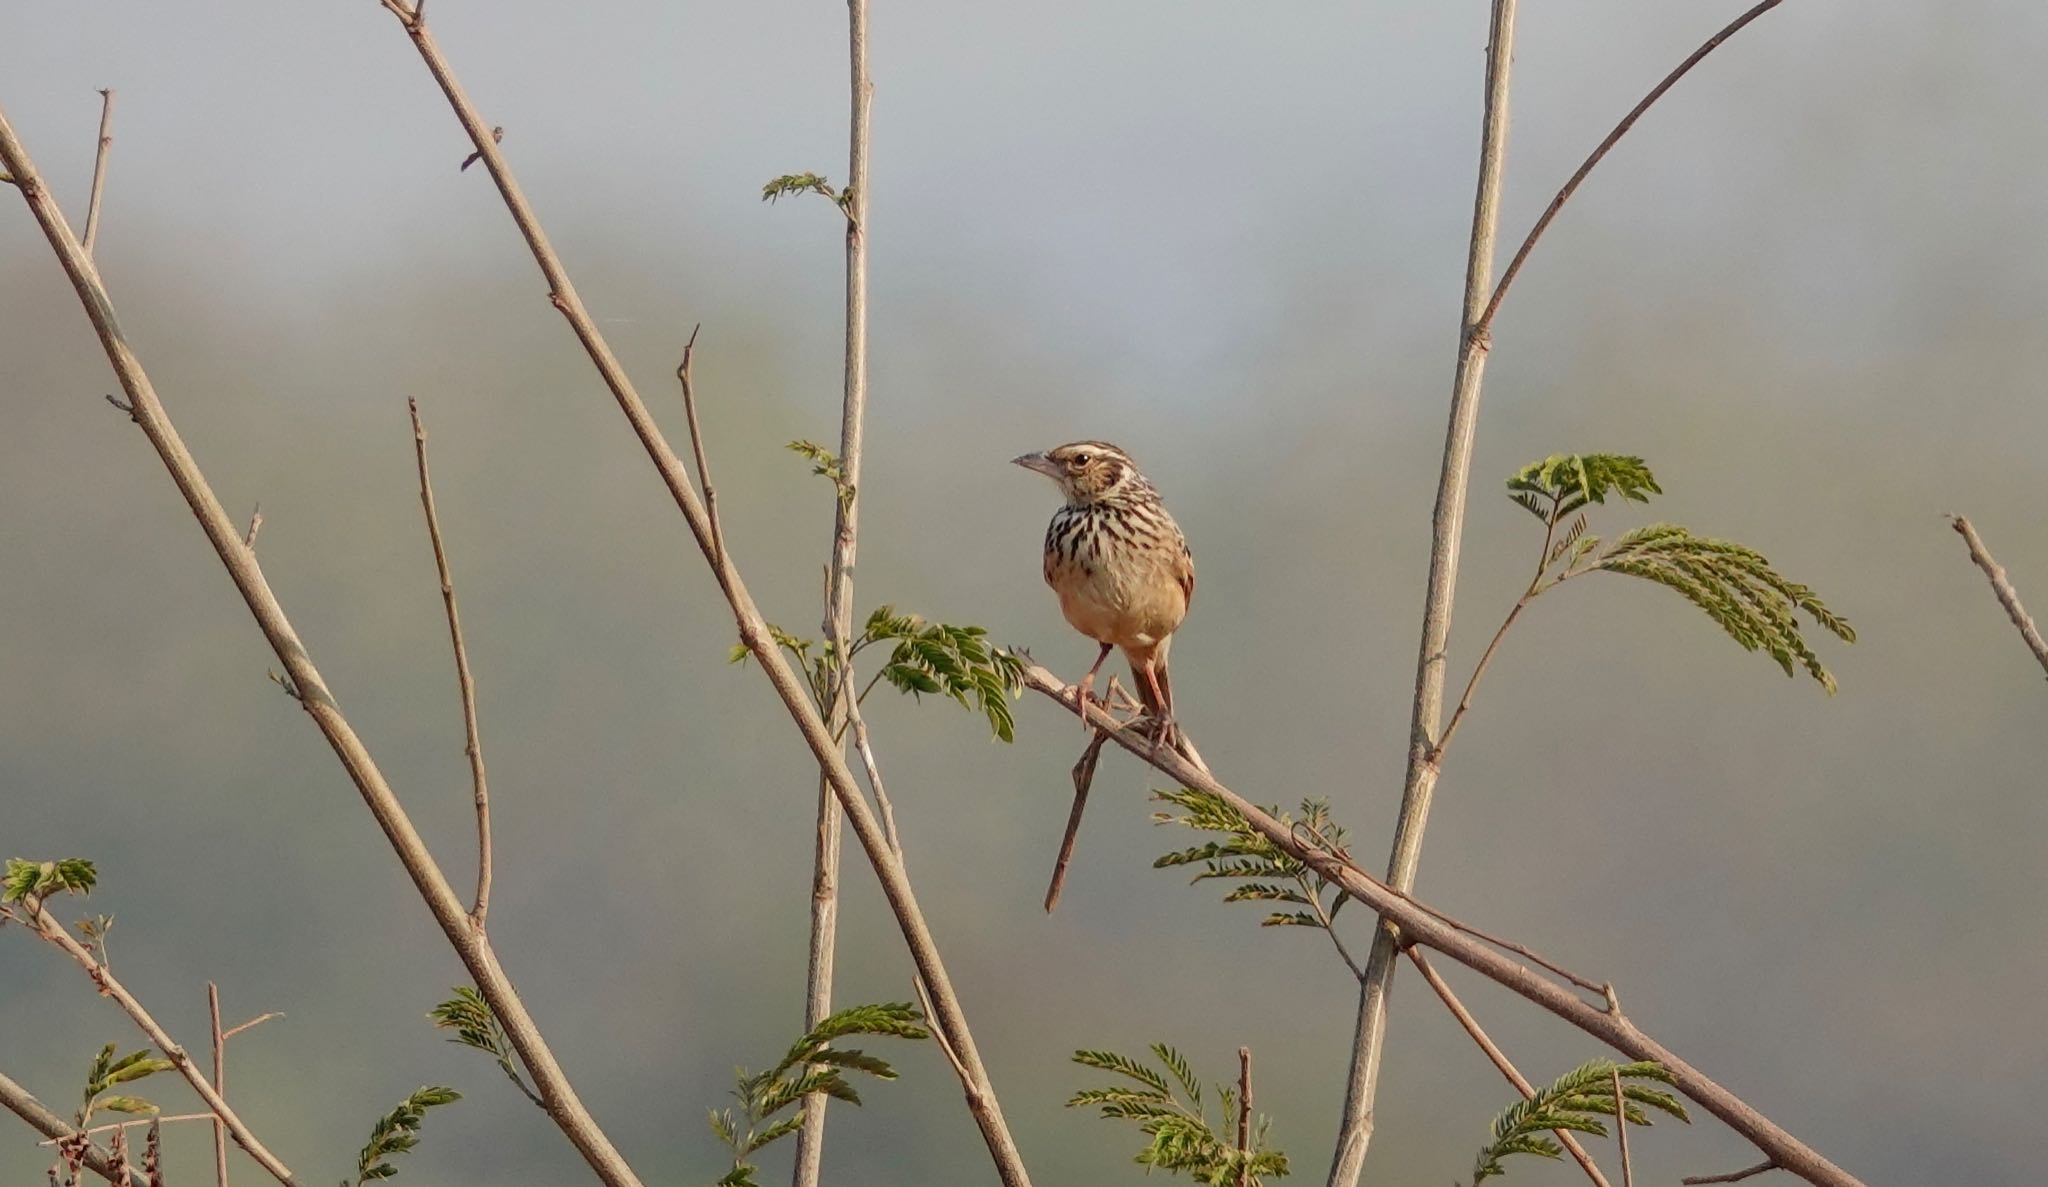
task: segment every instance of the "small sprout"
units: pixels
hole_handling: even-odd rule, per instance
[[[356,1187],[371,1181],[395,1177],[398,1169],[387,1160],[392,1156],[408,1152],[416,1147],[427,1110],[459,1100],[461,1095],[451,1088],[428,1086],[416,1090],[376,1123],[368,1142],[359,1153]]]
[[[4,875],[0,875],[0,903],[13,904],[31,898],[41,901],[53,894],[70,893],[89,895],[97,881],[96,869],[91,861],[78,858],[39,862],[10,858],[6,863]]]
[[[732,1151],[734,1165],[718,1182],[718,1187],[758,1187],[757,1168],[748,1160],[756,1151],[802,1128],[802,1114],[798,1112],[774,1121],[769,1119],[817,1093],[858,1106],[862,1102],[843,1072],[854,1070],[885,1081],[898,1077],[890,1063],[859,1050],[830,1047],[832,1040],[858,1035],[886,1036],[916,1040],[930,1036],[915,1008],[906,1003],[855,1005],[834,1013],[795,1042],[776,1066],[758,1074],[739,1068],[733,1093],[739,1107],[710,1110],[707,1117],[714,1135]]]
[[[452,990],[454,997],[433,1007],[428,1016],[437,1028],[454,1032],[447,1041],[489,1054],[521,1093],[537,1106],[545,1108],[544,1102],[526,1082],[514,1060],[514,1054],[506,1035],[490,1004],[475,988],[459,985]]]
[[[1242,1183],[1262,1187],[1267,1177],[1285,1177],[1290,1171],[1285,1153],[1266,1148],[1271,1119],[1261,1115],[1251,1130],[1247,1149],[1220,1135],[1207,1119],[1202,1087],[1186,1057],[1166,1044],[1154,1044],[1150,1050],[1166,1071],[1160,1071],[1139,1060],[1108,1051],[1079,1050],[1071,1057],[1075,1063],[1113,1073],[1130,1082],[1076,1092],[1067,1102],[1068,1108],[1093,1107],[1106,1119],[1135,1121],[1149,1141],[1133,1160],[1141,1166],[1186,1174],[1201,1183],[1222,1187]],[[1225,1129],[1233,1124],[1238,1101],[1235,1088],[1219,1083],[1216,1087]]]

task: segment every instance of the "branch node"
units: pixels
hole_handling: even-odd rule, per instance
[[[246,549],[253,551],[260,529],[264,521],[259,501],[255,506],[243,539],[243,544]]]
[[[109,393],[104,396],[107,402],[117,409],[129,415],[131,420],[139,423],[140,419],[136,408],[133,403],[121,399]]]
[[[459,172],[463,172],[482,158],[484,154],[482,149],[478,148],[466,157],[459,168]],[[491,130],[491,138],[494,145],[501,143],[505,129],[501,126],[494,126]],[[424,10],[424,0],[422,0],[420,7]]]

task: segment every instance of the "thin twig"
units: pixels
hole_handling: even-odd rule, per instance
[[[1509,1082],[1526,1099],[1534,1099],[1535,1088],[1491,1038],[1417,946],[1409,946],[1405,951],[1420,973],[1468,1035]],[[1597,1164],[1571,1131],[1557,1128],[1552,1133],[1597,1187],[1610,1187]]]
[[[1536,244],[1581,183],[1645,112],[1706,56],[1743,28],[1780,4],[1784,0],[1763,0],[1712,36],[1660,81],[1615,127],[1584,161],[1555,196],[1521,244],[1475,324],[1484,332],[1488,330],[1506,293]]]
[[[222,1027],[218,985],[210,981],[207,986],[214,1082],[216,1089],[224,1098],[227,1092],[226,1073],[226,1037]],[[217,1187],[228,1187],[227,1134],[223,1123],[215,1116],[212,1128],[216,1179]]]
[[[229,1039],[269,1021],[284,1018],[285,1013],[272,1011],[258,1016],[225,1031],[223,1037]]]
[[[1471,707],[1478,686],[1505,636],[1527,606],[1544,590],[1543,579],[1553,563],[1551,548],[1556,535],[1560,499],[1554,498],[1551,513],[1546,518],[1546,531],[1538,555],[1536,570],[1523,594],[1512,607],[1482,653],[1463,690],[1458,703],[1431,750],[1429,762],[1440,770],[1445,752]]]
[[[290,1170],[253,1135],[184,1048],[178,1045],[119,980],[46,909],[40,900],[24,900],[24,918],[37,935],[72,957],[102,994],[112,999],[174,1066],[210,1110],[219,1117],[238,1144],[283,1187],[298,1187]],[[16,161],[7,162],[18,173],[28,172]]]
[[[807,685],[781,653],[735,565],[728,563],[718,581],[733,612],[740,640],[756,660],[819,765],[878,878],[915,964],[931,993],[930,1021],[953,1047],[964,1095],[1004,1187],[1022,1187],[1030,1181],[977,1049],[962,1006],[901,861],[888,844],[878,820],[863,795],[834,734],[811,701]],[[463,91],[429,29],[405,29],[475,147],[550,288],[550,300],[570,326],[649,457],[708,564],[717,556],[708,517],[681,461],[589,313],[476,108]]]
[[[470,918],[478,931],[485,929],[493,875],[493,853],[490,806],[486,771],[480,736],[474,681],[460,623],[456,596],[430,479],[425,432],[416,399],[409,398],[407,404],[413,432],[421,499],[440,584],[457,675],[465,730],[465,753],[471,769],[477,830],[478,868],[476,887]]]
[[[1633,1187],[1632,1166],[1629,1149],[1627,1107],[1620,1070],[1618,1066],[1611,1069],[1612,1086],[1615,1109],[1615,1123],[1619,1148],[1619,1156],[1624,1187]]]
[[[1056,859],[1055,865],[1043,903],[1045,913],[1051,913],[1059,901],[1076,845],[1079,829],[1102,749],[1108,738],[1099,732],[1093,735],[1071,772],[1074,794],[1070,815]]]
[[[151,443],[286,673],[277,678],[310,716],[336,754],[446,938],[497,1017],[548,1106],[547,1112],[607,1187],[642,1187],[638,1178],[580,1100],[485,935],[473,922],[373,757],[340,708],[262,571],[183,441],[119,325],[105,285],[84,255],[5,116],[0,112],[0,164],[22,180],[19,189],[72,284],[129,399],[125,406]]]
[[[1439,769],[1432,761],[1443,707],[1446,664],[1472,458],[1489,340],[1480,318],[1491,283],[1509,123],[1516,0],[1492,0],[1479,161],[1460,327],[1458,354],[1432,525],[1430,563],[1414,690],[1404,789],[1388,864],[1387,881],[1403,893],[1413,888]],[[1388,1014],[1388,996],[1396,969],[1398,935],[1383,922],[1376,932],[1363,983],[1338,1139],[1327,1181],[1328,1187],[1357,1187],[1371,1137]]]
[[[218,1117],[208,1112],[172,1115],[155,1115],[93,1126],[76,1132],[91,1135],[136,1127],[148,1126],[160,1123],[170,1123],[203,1121],[218,1122]],[[43,1147],[61,1145],[66,1139],[62,1137],[50,1137],[36,1144]]]
[[[49,1109],[19,1084],[0,1073],[0,1104],[47,1138],[60,1142],[77,1138],[78,1131],[61,1117]],[[144,1177],[130,1171],[124,1177],[103,1151],[88,1141],[82,1144],[83,1159],[86,1165],[108,1182],[124,1184],[128,1187],[150,1187]]]
[[[1996,597],[2021,635],[2024,642],[2044,668],[2048,671],[2048,644],[2023,606],[2003,567],[1994,559],[1969,521],[1962,515],[1951,516],[1953,529],[1965,539],[1972,560],[1986,575]]]
[[[709,468],[694,393],[692,370],[694,349],[701,327],[700,323],[695,326],[686,344],[676,373],[680,386],[697,474],[712,532],[715,557],[713,562],[722,568],[728,563],[717,499]]]
[[[1097,705],[1080,706],[1077,691],[1041,665],[1026,662],[1020,674],[1024,685],[1110,733],[1112,741],[1182,786],[1212,794],[1243,816],[1252,828],[1294,859],[1303,862],[1399,929],[1404,943],[1428,946],[1633,1058],[1658,1062],[1673,1074],[1673,1087],[1777,1160],[1778,1165],[1821,1187],[1860,1187],[1862,1183],[1652,1038],[1617,1009],[1593,1005],[1564,984],[1544,976],[1447,923],[1429,910],[1328,849],[1304,843],[1295,830],[1169,748],[1153,749],[1147,737],[1127,730]]]
[[[1238,1051],[1240,1066],[1237,1130],[1237,1146],[1242,1159],[1236,1187],[1250,1187],[1251,1125],[1253,1109],[1253,1096],[1251,1076],[1251,1048],[1242,1045]]]
[[[1682,1178],[1679,1182],[1686,1187],[1693,1187],[1697,1185],[1720,1184],[1737,1182],[1781,1168],[1775,1160],[1768,1160],[1753,1166],[1732,1172],[1702,1176],[1690,1176]]]
[[[86,222],[81,242],[82,250],[89,259],[93,255],[99,227],[103,193],[112,140],[111,125],[116,93],[109,88],[100,90],[103,102]]]

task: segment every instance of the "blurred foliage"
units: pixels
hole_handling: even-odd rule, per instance
[[[492,1056],[502,1071],[528,1100],[545,1110],[545,1103],[527,1083],[514,1060],[513,1052],[501,1025],[488,1001],[473,987],[459,986],[452,989],[453,997],[435,1006],[428,1015],[436,1027],[454,1032],[446,1041],[481,1051]]]
[[[1831,695],[1838,686],[1802,634],[1796,610],[1845,642],[1855,642],[1854,628],[1827,608],[1812,590],[1781,575],[1762,554],[1746,546],[1696,535],[1688,529],[1674,524],[1654,524],[1625,533],[1602,552],[1600,537],[1588,534],[1587,505],[1606,502],[1610,493],[1625,501],[1644,502],[1662,490],[1641,457],[1605,454],[1559,454],[1524,467],[1506,482],[1510,499],[1545,523],[1545,539],[1538,570],[1522,602],[1588,572],[1603,571],[1642,578],[1673,590],[1706,613],[1745,650],[1766,652],[1790,677],[1802,668]]]
[[[448,1087],[424,1086],[403,1100],[390,1112],[376,1122],[369,1140],[359,1153],[355,1187],[362,1187],[367,1182],[395,1177],[398,1169],[386,1159],[409,1151],[417,1146],[426,1111],[459,1100],[461,1095]],[[344,1179],[341,1187],[350,1187]]]
[[[1133,1058],[1107,1051],[1079,1050],[1071,1057],[1076,1064],[1111,1072],[1130,1082],[1079,1091],[1066,1102],[1068,1107],[1095,1107],[1105,1119],[1134,1121],[1149,1141],[1133,1160],[1142,1166],[1186,1174],[1209,1187],[1232,1187],[1241,1182],[1257,1187],[1268,1177],[1282,1177],[1290,1173],[1286,1154],[1266,1148],[1271,1119],[1262,1115],[1252,1122],[1246,1147],[1219,1135],[1206,1118],[1203,1087],[1188,1061],[1176,1048],[1156,1043],[1150,1049],[1165,1073]],[[1236,1124],[1237,1090],[1226,1083],[1216,1084],[1222,1123],[1227,1132]]]
[[[854,1005],[830,1015],[793,1044],[776,1066],[756,1074],[738,1068],[733,1095],[739,1106],[708,1111],[711,1130],[732,1152],[733,1166],[718,1182],[718,1187],[760,1187],[757,1168],[749,1160],[760,1149],[799,1130],[803,1124],[801,1112],[770,1120],[816,1092],[858,1106],[862,1101],[845,1074],[853,1070],[884,1081],[898,1078],[890,1063],[859,1050],[830,1047],[834,1040],[861,1034],[918,1040],[929,1036],[916,1009],[907,1003]]]
[[[76,858],[38,862],[10,857],[6,862],[4,876],[0,876],[0,904],[16,904],[32,898],[39,901],[56,893],[89,895],[97,881],[96,869],[90,860]]]
[[[1492,1141],[1477,1154],[1472,1184],[1507,1173],[1501,1160],[1516,1153],[1554,1159],[1563,1157],[1563,1150],[1551,1131],[1564,1130],[1605,1137],[1609,1131],[1597,1117],[1615,1115],[1619,1104],[1627,1123],[1647,1127],[1651,1120],[1639,1105],[1649,1107],[1690,1123],[1688,1111],[1674,1095],[1630,1080],[1675,1084],[1675,1077],[1659,1063],[1647,1061],[1619,1064],[1602,1059],[1582,1065],[1524,1099],[1511,1104],[1492,1123]],[[1614,1078],[1617,1071],[1622,1079],[1622,1102],[1615,1099]]]

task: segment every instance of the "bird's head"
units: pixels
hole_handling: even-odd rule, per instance
[[[1045,475],[1057,484],[1070,506],[1083,507],[1152,493],[1152,488],[1126,452],[1113,444],[1099,441],[1084,441],[1064,445],[1041,453],[1030,453],[1014,458],[1012,463]]]

